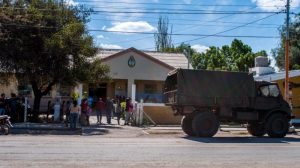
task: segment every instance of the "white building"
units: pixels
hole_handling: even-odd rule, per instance
[[[87,87],[84,87],[84,92],[89,94],[89,96],[94,97],[114,97],[118,96],[127,97],[134,97],[138,102],[141,98],[146,102],[159,103],[163,102],[163,97],[162,95],[164,86],[164,82],[167,76],[168,72],[174,69],[179,68],[188,69],[188,61],[185,55],[181,53],[165,53],[157,52],[141,51],[134,48],[130,48],[125,50],[99,50],[96,56],[97,57],[102,59],[102,63],[108,65],[110,68],[110,75],[112,78],[112,82],[107,83],[103,83],[98,86],[92,88],[91,86]],[[136,87],[136,91],[131,90],[133,89],[135,90]]]

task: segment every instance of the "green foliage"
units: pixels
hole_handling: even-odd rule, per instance
[[[171,27],[171,31],[169,34],[169,21],[167,17],[164,17],[160,16],[158,20],[157,31],[154,35],[156,50],[157,51],[163,51],[168,48],[172,48],[172,39],[170,34],[172,34],[172,25]]]
[[[92,37],[87,33],[85,24],[92,10],[87,9],[83,6],[68,6],[61,1],[51,0],[36,0],[28,1],[18,0],[14,1],[3,1],[0,10],[0,64],[1,70],[12,72],[16,72],[22,80],[27,81],[31,84],[35,95],[38,99],[47,94],[51,90],[52,86],[58,83],[67,84],[74,84],[77,82],[95,82],[104,79],[109,69],[102,65],[100,61],[91,62],[90,60],[94,57],[97,50],[94,46]]]
[[[172,53],[170,52],[177,53],[182,53],[189,52],[191,56],[192,55],[197,52],[195,50],[191,48],[189,44],[181,43],[179,46],[175,47],[174,46],[162,49],[162,52],[167,52]]]
[[[225,45],[220,48],[214,47],[210,47],[207,51],[206,53],[194,53],[192,56],[192,66],[196,69],[216,70],[237,71],[248,72],[248,68],[254,67],[254,60],[256,56],[267,56],[267,53],[264,51],[260,51],[256,53],[253,53],[251,47],[245,44],[240,40],[234,39],[231,44],[230,46],[226,45]]]
[[[297,14],[291,21],[289,28],[290,39],[289,58],[289,69],[299,69],[298,65],[300,65],[300,30],[299,32],[300,26],[300,14]],[[273,49],[272,51],[272,55],[275,59],[276,61],[276,65],[280,68],[278,69],[284,70],[285,66],[285,42],[286,28],[284,24],[279,30],[281,37],[281,41],[278,47]]]

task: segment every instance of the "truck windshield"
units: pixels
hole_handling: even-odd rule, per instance
[[[165,82],[165,90],[164,90],[165,92],[172,91],[177,89],[177,74],[173,74],[173,75],[167,77],[166,81]]]
[[[267,97],[278,97],[280,93],[279,89],[278,89],[277,85],[268,85],[260,87],[260,91],[262,96]]]

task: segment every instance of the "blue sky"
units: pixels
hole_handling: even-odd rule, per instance
[[[121,48],[125,49],[131,47],[143,50],[154,50],[154,38],[153,34],[140,34],[113,32],[113,31],[130,32],[155,33],[157,24],[159,16],[167,16],[169,20],[169,24],[173,26],[173,33],[178,34],[193,34],[193,36],[186,35],[172,36],[172,42],[177,45],[183,42],[189,43],[191,46],[199,51],[203,51],[209,46],[216,46],[229,45],[235,37],[207,37],[192,41],[188,41],[200,37],[194,35],[210,35],[214,34],[230,36],[258,36],[279,37],[278,27],[283,24],[286,16],[284,13],[278,14],[273,13],[283,9],[287,0],[216,0],[212,1],[206,0],[126,0],[71,0],[70,4],[84,4],[88,7],[92,7],[97,12],[91,16],[91,21],[88,25],[88,30],[99,30],[89,32],[94,37],[96,46],[104,48]],[[236,37],[252,47],[253,51],[265,50],[268,52],[279,45],[280,38],[254,38]],[[292,7],[291,12],[299,13],[299,8],[300,0],[291,0]],[[249,12],[252,14],[214,14],[217,12],[231,13],[227,11],[234,11]],[[188,13],[191,12],[195,14],[173,14],[176,13]],[[160,12],[169,12],[167,15]],[[224,31],[228,32],[220,33]],[[230,31],[227,30],[234,29]]]

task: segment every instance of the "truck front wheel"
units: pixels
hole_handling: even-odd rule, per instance
[[[210,112],[204,112],[196,115],[193,120],[192,125],[193,131],[196,136],[203,137],[210,137],[214,136],[217,132],[219,128],[220,124],[218,119],[216,115],[214,113]]]
[[[264,124],[261,124],[256,122],[254,123],[250,123],[247,125],[247,129],[248,133],[252,135],[253,136],[261,137],[262,136],[266,133],[264,126]]]
[[[289,128],[289,124],[288,120],[285,116],[285,115],[278,113],[279,114],[274,114],[269,117],[266,123],[266,130],[268,135],[272,138],[281,138],[285,137],[287,133]]]
[[[192,126],[193,116],[191,115],[186,115],[185,117],[184,115],[181,121],[181,125],[182,129],[186,134],[190,136],[194,136],[195,135],[193,131]]]

